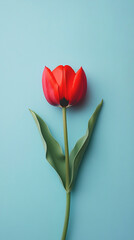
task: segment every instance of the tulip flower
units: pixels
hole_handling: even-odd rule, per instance
[[[59,144],[54,138],[51,134],[48,128],[46,123],[34,112],[30,110],[39,130],[42,137],[46,153],[46,159],[56,171],[59,176],[64,187],[66,191],[66,210],[63,230],[61,239],[65,240],[67,232],[69,219],[70,207],[70,201],[71,191],[73,187],[77,173],[85,151],[87,147],[91,137],[97,118],[101,108],[103,100],[98,106],[95,111],[89,120],[87,130],[85,135],[77,141],[75,145],[70,154],[69,155],[68,139],[67,124],[66,111],[67,107],[72,106],[77,104],[85,97],[87,89],[87,79],[84,71],[82,67],[75,73],[71,67],[67,65],[64,66],[60,65],[52,71],[49,68],[45,67],[43,72],[42,79],[42,83],[44,94],[47,100],[51,105],[58,106],[62,107],[63,119],[64,142],[65,150],[65,155],[62,151],[62,149]]]
[[[82,67],[75,73],[73,69],[69,66],[67,65],[63,66],[61,65],[57,67],[52,71],[49,68],[45,67],[43,72],[42,79],[42,83],[44,94],[48,102],[53,105],[58,105],[62,107],[66,107],[71,105],[75,105],[78,103],[85,97],[87,89],[87,79],[84,71]]]

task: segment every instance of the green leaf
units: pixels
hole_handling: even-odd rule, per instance
[[[56,171],[60,178],[65,189],[65,157],[59,144],[53,137],[50,132],[47,125],[36,113],[31,110],[30,111],[31,113],[37,125],[37,126],[42,138],[44,147],[45,147],[46,154],[46,158],[47,160]]]
[[[70,162],[70,186],[69,184],[70,192],[72,188],[78,171],[80,164],[84,154],[87,147],[92,134],[93,130],[94,127],[99,113],[102,106],[103,100],[102,100],[100,104],[97,107],[95,111],[91,117],[88,123],[88,127],[85,135],[77,141],[77,142],[70,154],[69,160]]]

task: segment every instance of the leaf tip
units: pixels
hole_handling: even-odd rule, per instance
[[[32,113],[33,112],[29,107],[28,110]]]
[[[103,97],[100,104],[103,105]]]

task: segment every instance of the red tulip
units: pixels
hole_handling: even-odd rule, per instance
[[[48,102],[52,105],[59,105],[63,107],[66,107],[70,105],[74,105],[81,101],[84,97],[86,95],[87,85],[87,79],[84,71],[82,67],[75,73],[73,69],[69,66],[67,65],[63,66],[61,65],[57,67],[52,71],[49,68],[45,67],[43,72],[42,81],[43,88],[44,94]]]

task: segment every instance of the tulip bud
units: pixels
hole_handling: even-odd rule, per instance
[[[75,73],[73,69],[70,66],[66,65],[64,66],[60,65],[57,67],[52,71],[49,68],[45,67],[43,73],[42,77],[42,81],[43,91],[46,98],[49,103],[56,106],[58,105],[62,107],[66,107],[71,105],[75,105],[78,103],[85,97],[87,89],[87,79],[84,71],[82,67]]]

